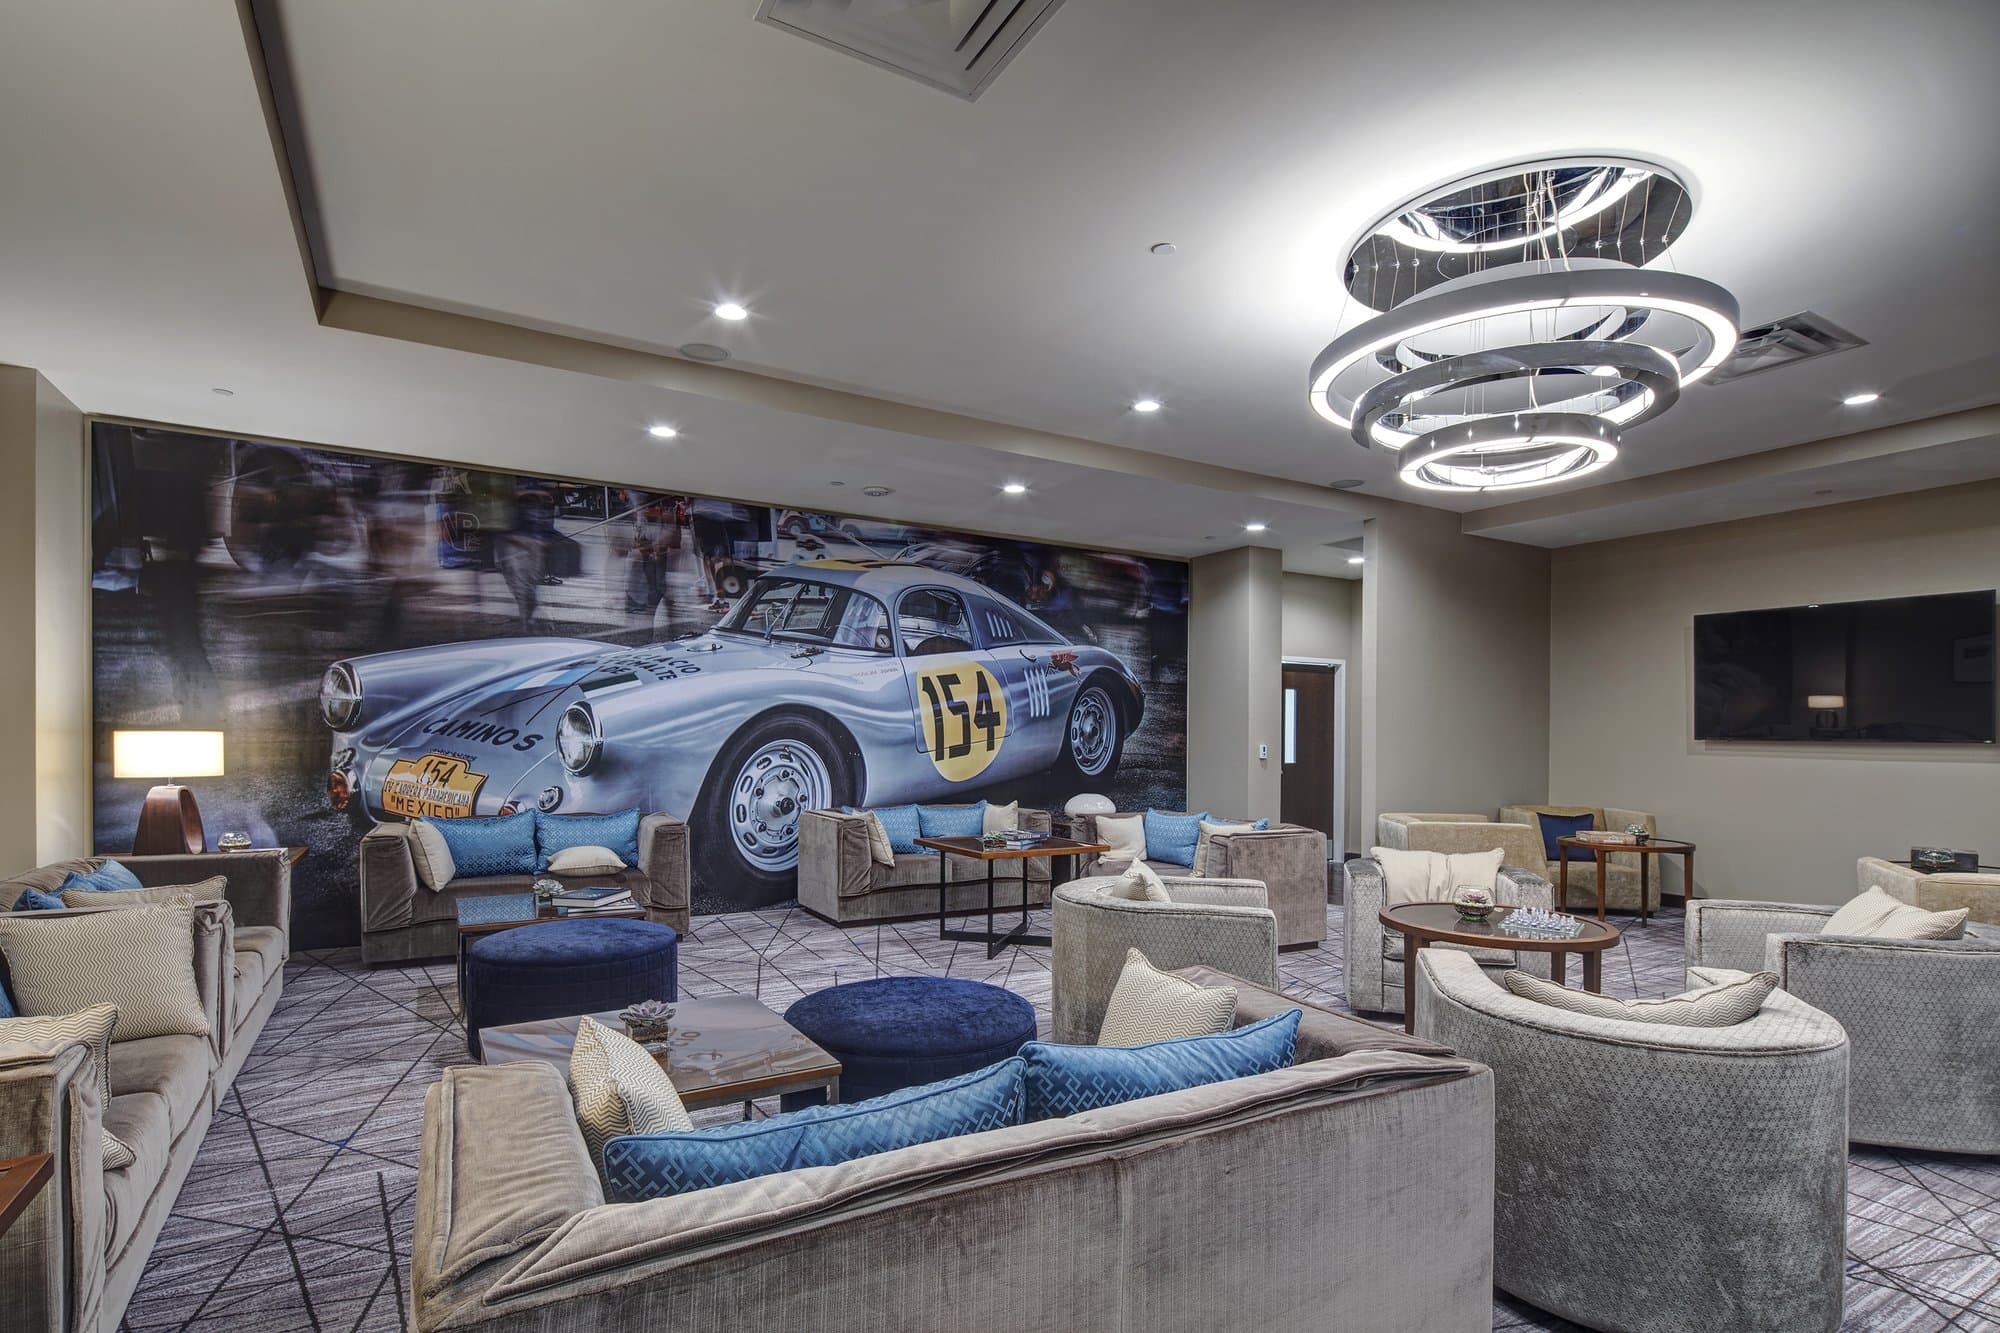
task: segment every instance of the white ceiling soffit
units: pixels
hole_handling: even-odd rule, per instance
[[[972,101],[976,99],[1060,4],[1062,0],[763,0],[757,19]]]

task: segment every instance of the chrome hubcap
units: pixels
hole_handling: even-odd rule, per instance
[[[1108,697],[1098,687],[1091,687],[1080,696],[1071,713],[1069,732],[1070,749],[1078,769],[1087,776],[1100,776],[1108,764],[1115,743],[1117,722]]]
[[[831,805],[831,777],[825,761],[809,747],[783,739],[763,745],[746,760],[732,785],[730,809],[731,836],[744,859],[760,870],[781,871],[795,866],[797,858],[798,828],[801,812]]]

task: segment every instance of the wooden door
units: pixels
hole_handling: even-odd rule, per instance
[[[1326,832],[1331,847],[1340,816],[1336,808],[1336,748],[1340,741],[1336,703],[1336,667],[1313,665],[1287,664],[1282,668],[1283,708],[1283,745],[1281,779],[1281,816],[1284,821]]]

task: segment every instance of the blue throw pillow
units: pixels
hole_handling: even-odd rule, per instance
[[[1023,1062],[1017,1056],[968,1074],[854,1103],[812,1107],[755,1121],[734,1122],[688,1132],[614,1138],[604,1146],[604,1168],[611,1202],[630,1202],[688,1192],[805,1167],[834,1164],[903,1147],[1020,1124],[1023,1110]]]
[[[106,860],[91,872],[70,872],[56,889],[57,894],[72,890],[110,891],[142,888],[142,883],[132,871],[115,860]]]
[[[4,982],[0,982],[0,1020],[14,1018],[19,1016],[13,1001]]]
[[[1192,867],[1199,838],[1200,823],[1211,818],[1208,812],[1178,814],[1149,809],[1144,816],[1144,831],[1147,860]]]
[[[456,872],[461,877],[526,876],[537,872],[536,826],[537,811],[527,810],[506,816],[441,819],[425,816],[422,821],[438,829],[449,849]]]
[[[31,887],[25,889],[20,896],[13,904],[11,910],[17,912],[29,911],[62,910],[67,906],[60,897]]]
[[[550,859],[557,853],[572,847],[602,846],[618,854],[628,867],[638,865],[638,835],[641,813],[638,807],[616,813],[600,815],[554,815],[536,812],[534,833],[537,855],[535,870],[539,873],[547,869]]]
[[[1172,1040],[1136,1047],[1103,1047],[1030,1042],[1019,1053],[1026,1065],[1026,1119],[1031,1122],[1079,1113],[1135,1099],[1285,1068],[1292,1065],[1302,1010],[1293,1009],[1222,1034]]]
[[[1594,829],[1594,815],[1565,816],[1537,813],[1543,840],[1545,857],[1552,866],[1557,863],[1562,852],[1557,843],[1559,838]],[[1568,860],[1594,862],[1597,854],[1591,850],[1572,848],[1567,852]]]
[[[922,836],[931,838],[980,837],[984,830],[984,820],[987,803],[982,800],[972,806],[943,806],[921,805],[917,807]]]
[[[922,835],[919,807],[913,805],[874,807],[873,812],[881,822],[890,840],[892,851],[898,854],[935,854],[915,844],[915,839]]]

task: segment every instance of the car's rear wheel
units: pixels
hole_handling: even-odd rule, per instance
[[[708,776],[693,828],[697,861],[697,890],[710,910],[740,909],[781,901],[795,894],[799,823],[805,810],[837,807],[854,801],[856,762],[843,741],[825,722],[806,714],[781,714],[754,721],[731,739]]]
[[[1080,779],[1099,779],[1116,770],[1125,739],[1122,717],[1110,690],[1100,681],[1086,682],[1072,703],[1065,731],[1064,758],[1073,775]]]

